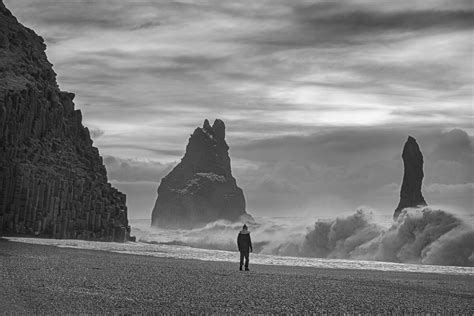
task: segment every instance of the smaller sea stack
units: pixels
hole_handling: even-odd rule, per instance
[[[400,201],[393,215],[394,219],[397,219],[402,210],[409,207],[427,206],[427,204],[421,192],[422,181],[424,176],[423,169],[423,156],[417,143],[414,137],[409,136],[404,146],[402,157],[404,165],[404,173],[402,185],[400,193]]]
[[[236,181],[231,172],[230,158],[228,153],[229,147],[225,140],[225,126],[222,120],[217,119],[212,126],[206,118],[203,127],[198,127],[191,136],[184,156],[179,164],[166,176],[162,179],[158,191],[158,196],[152,214],[152,226],[167,228],[173,228],[188,229],[203,226],[208,223],[221,219],[236,221],[240,219],[242,215],[247,215],[245,208],[245,200],[242,189],[237,186]]]

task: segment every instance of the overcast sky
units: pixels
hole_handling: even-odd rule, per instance
[[[130,218],[149,218],[160,179],[181,159],[190,133],[206,119],[220,118],[226,123],[234,176],[244,191],[249,212],[258,215],[319,215],[351,211],[362,204],[389,215],[397,205],[403,170],[401,150],[409,133],[417,139],[425,158],[424,194],[427,202],[471,214],[474,194],[473,135],[473,32],[474,11],[472,1],[435,0],[389,1],[308,1],[250,0],[230,1],[6,0],[6,5],[22,23],[43,36],[48,46],[47,54],[56,71],[61,89],[76,93],[76,107],[82,109],[85,125],[89,127],[95,144],[105,158],[110,180],[128,195]]]

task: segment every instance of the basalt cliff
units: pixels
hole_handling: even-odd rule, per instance
[[[56,81],[56,75],[47,59],[45,52],[46,47],[42,38],[29,29],[20,24],[0,0],[0,235],[13,235],[17,234],[61,238],[72,238],[111,241],[124,241],[130,238],[130,228],[127,217],[126,196],[108,183],[106,171],[98,149],[94,147],[87,128],[82,125],[82,116],[80,110],[74,110],[74,94],[60,90]]]
[[[413,207],[424,206],[428,205],[425,201],[421,191],[422,183],[424,175],[423,170],[423,156],[417,143],[413,137],[409,136],[404,146],[402,157],[404,165],[404,173],[400,195],[400,200],[393,216],[396,219],[404,208]]]
[[[240,219],[247,220],[252,218],[245,212],[245,199],[242,190],[237,186],[236,181],[231,172],[230,158],[228,153],[229,147],[225,140],[225,126],[223,121],[215,120],[212,127],[206,119],[202,128],[196,128],[189,140],[185,154],[180,163],[166,176],[162,179],[158,189],[158,196],[152,214],[152,225],[165,228],[182,228],[187,229],[202,226],[207,223],[221,219],[236,221]]]

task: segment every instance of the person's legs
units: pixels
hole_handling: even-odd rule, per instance
[[[244,253],[245,259],[245,269],[248,270],[249,264],[249,253],[248,251]]]
[[[242,267],[244,263],[244,252],[240,251],[240,270],[242,270]]]

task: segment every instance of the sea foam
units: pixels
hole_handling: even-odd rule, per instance
[[[255,222],[249,224],[255,252],[251,255],[251,263],[322,268],[352,269],[474,275],[474,230],[471,221],[442,210],[433,210],[429,208],[405,210],[395,222],[389,216],[381,216],[369,211],[358,210],[353,214],[331,218],[312,219],[304,218],[279,218],[257,217]],[[10,240],[31,243],[83,249],[102,250],[130,254],[211,261],[238,262],[236,238],[242,224],[223,221],[213,222],[199,229],[187,230],[171,230],[152,228],[149,220],[131,220],[132,233],[137,236],[137,242],[120,243],[11,237]]]
[[[396,221],[376,215],[372,212],[359,209],[354,214],[333,218],[316,219],[296,218],[257,218],[256,223],[249,223],[255,252],[260,254],[286,256],[360,260],[370,260],[400,263],[464,266],[474,267],[474,231],[472,223],[444,210],[436,210],[426,207],[419,209],[405,209]],[[187,246],[199,248],[232,251],[236,251],[236,235],[242,223],[232,223],[225,221],[218,221],[209,224],[202,228],[190,230],[172,230],[154,229],[137,223],[134,232],[141,242]]]

